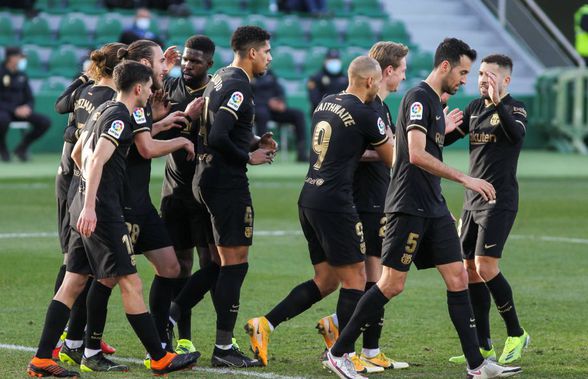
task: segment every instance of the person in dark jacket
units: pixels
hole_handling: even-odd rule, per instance
[[[327,95],[334,94],[342,91],[348,87],[348,79],[346,74],[343,69],[339,51],[335,49],[331,49],[327,51],[323,65],[320,71],[311,76],[307,82],[307,86],[309,94],[309,98],[311,103],[311,114],[322,99]]]
[[[49,129],[51,122],[49,118],[33,111],[34,105],[34,100],[27,76],[24,71],[26,67],[26,59],[20,47],[7,47],[5,51],[5,60],[0,68],[0,158],[6,162],[10,160],[10,155],[6,143],[6,135],[11,121],[27,121],[32,125],[32,129],[26,133],[14,152],[17,157],[23,161],[28,160],[28,150],[33,141],[37,140]]]
[[[273,72],[270,69],[265,75],[257,78],[252,82],[255,99],[255,107],[256,115],[255,122],[258,135],[263,135],[268,131],[267,124],[270,120],[280,123],[289,123],[294,125],[296,135],[297,147],[297,161],[304,162],[308,160],[308,154],[306,142],[306,121],[303,112],[298,109],[288,107],[286,103],[284,89]]]

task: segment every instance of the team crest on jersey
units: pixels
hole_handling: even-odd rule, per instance
[[[114,121],[113,121],[107,133],[117,139],[121,137],[122,132],[124,129],[124,122],[120,120],[116,120]]]
[[[147,122],[144,109],[140,107],[137,108],[136,107],[133,113],[133,116],[137,124],[143,124]]]
[[[494,113],[491,118],[490,122],[491,126],[495,126],[499,124],[500,123],[500,119],[498,113]]]
[[[243,101],[244,97],[242,93],[238,91],[235,91],[231,96],[227,104],[228,107],[236,111],[238,110],[241,105]]]
[[[421,103],[419,102],[414,102],[410,107],[410,120],[422,120],[423,111],[423,107]]]
[[[383,120],[379,117],[377,121],[377,123],[380,134],[384,135],[385,133],[386,126]]]

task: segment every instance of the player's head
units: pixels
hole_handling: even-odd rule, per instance
[[[262,75],[267,71],[268,67],[272,60],[270,49],[271,51],[270,41],[271,35],[265,30],[259,27],[247,25],[238,27],[234,32],[231,39],[231,46],[235,54],[242,60],[247,60],[251,61],[252,71],[254,75]]]
[[[124,96],[129,96],[135,99],[134,107],[145,107],[152,92],[151,88],[153,83],[153,71],[150,67],[135,61],[126,61],[119,64],[114,68],[113,78],[117,91]]]
[[[468,44],[461,40],[454,38],[445,38],[439,45],[435,53],[434,62],[434,69],[438,71],[441,76],[441,87],[442,92],[446,92],[452,95],[456,93],[460,86],[465,84],[467,75],[470,71],[472,62],[476,59],[477,54],[475,50],[470,48]]]
[[[376,96],[379,90],[382,77],[382,72],[379,63],[374,59],[367,56],[359,56],[350,63],[348,71],[349,85],[350,89],[356,89],[365,94],[365,101],[368,102],[373,100]]]
[[[402,81],[406,79],[406,57],[408,53],[408,47],[402,44],[388,41],[380,41],[372,46],[368,54],[372,58],[378,62],[382,71],[382,85],[385,86],[388,91],[395,92]]]
[[[203,35],[196,35],[187,39],[185,43],[181,61],[181,65],[182,75],[184,80],[188,86],[201,84],[208,72],[208,68],[212,67],[215,48],[214,42],[209,38]]]
[[[161,47],[155,42],[148,40],[137,40],[129,45],[127,48],[123,48],[119,50],[118,55],[119,59],[124,60],[130,60],[139,62],[151,68],[153,72],[153,85],[155,90],[163,88],[163,79],[168,71]]]
[[[90,55],[90,65],[87,71],[88,76],[96,82],[103,78],[112,78],[113,73],[115,66],[119,63],[118,52],[121,48],[126,48],[127,44],[117,43],[109,43],[104,45],[99,49],[92,51]]]
[[[494,76],[499,94],[501,96],[507,92],[507,88],[510,82],[513,65],[512,59],[506,55],[500,54],[494,54],[486,56],[482,59],[479,71],[478,83],[481,96],[485,98],[489,98],[488,88],[489,88],[488,76]]]

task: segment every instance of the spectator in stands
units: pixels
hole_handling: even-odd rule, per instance
[[[311,114],[324,96],[340,92],[347,88],[348,84],[348,80],[347,76],[343,71],[342,63],[339,51],[335,49],[330,49],[327,53],[322,67],[320,71],[310,77],[307,84],[311,106]]]
[[[318,17],[327,15],[327,7],[326,0],[285,0],[279,2],[279,10],[287,12],[299,12],[308,13],[313,16],[317,16]]]
[[[303,112],[298,109],[288,107],[286,102],[284,89],[273,72],[270,70],[264,75],[253,80],[252,87],[254,92],[255,104],[255,120],[257,135],[262,135],[268,131],[267,124],[270,120],[279,123],[289,123],[293,125],[295,129],[297,145],[297,161],[304,162],[308,160],[308,154],[306,142],[306,121]]]
[[[11,0],[0,0],[0,8],[5,8],[3,7],[18,9],[25,9],[25,16],[29,18],[35,17],[39,12],[34,7],[36,0],[21,0],[17,1]]]
[[[119,42],[129,45],[135,41],[145,39],[153,41],[160,45],[163,49],[163,42],[160,37],[149,30],[152,20],[150,11],[146,8],[138,8],[136,12],[132,26],[124,30],[119,38]]]
[[[575,42],[575,47],[580,56],[584,59],[588,66],[588,4],[585,4],[577,10],[574,16]]]
[[[2,161],[10,161],[10,156],[6,143],[6,135],[11,121],[27,121],[32,125],[32,129],[26,133],[14,152],[17,157],[23,161],[28,160],[28,149],[32,142],[41,137],[49,128],[51,123],[49,118],[38,113],[33,112],[34,104],[34,100],[27,76],[24,71],[26,67],[26,59],[20,47],[7,47],[5,51],[5,60],[0,68],[0,157]]]

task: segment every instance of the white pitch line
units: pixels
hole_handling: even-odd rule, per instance
[[[193,367],[194,371],[204,372],[219,375],[224,374],[234,376],[234,375],[268,379],[305,379],[305,377],[279,375],[271,372],[265,372],[267,373],[232,369],[219,368],[219,369],[203,367]],[[36,352],[36,348],[19,345],[9,344],[4,344],[0,343],[0,349],[18,351],[30,352],[34,353]],[[116,361],[127,362],[137,364],[143,366],[143,360],[135,358],[122,357],[114,356]]]
[[[588,239],[569,237],[546,236],[524,235],[513,234],[509,238],[517,240],[530,240],[548,242],[560,242],[576,244],[588,244]],[[55,238],[58,236],[56,232],[15,232],[11,233],[0,233],[0,239],[14,239],[37,238]],[[291,236],[303,235],[302,231],[296,230],[256,230],[254,233],[255,236],[262,237]]]

